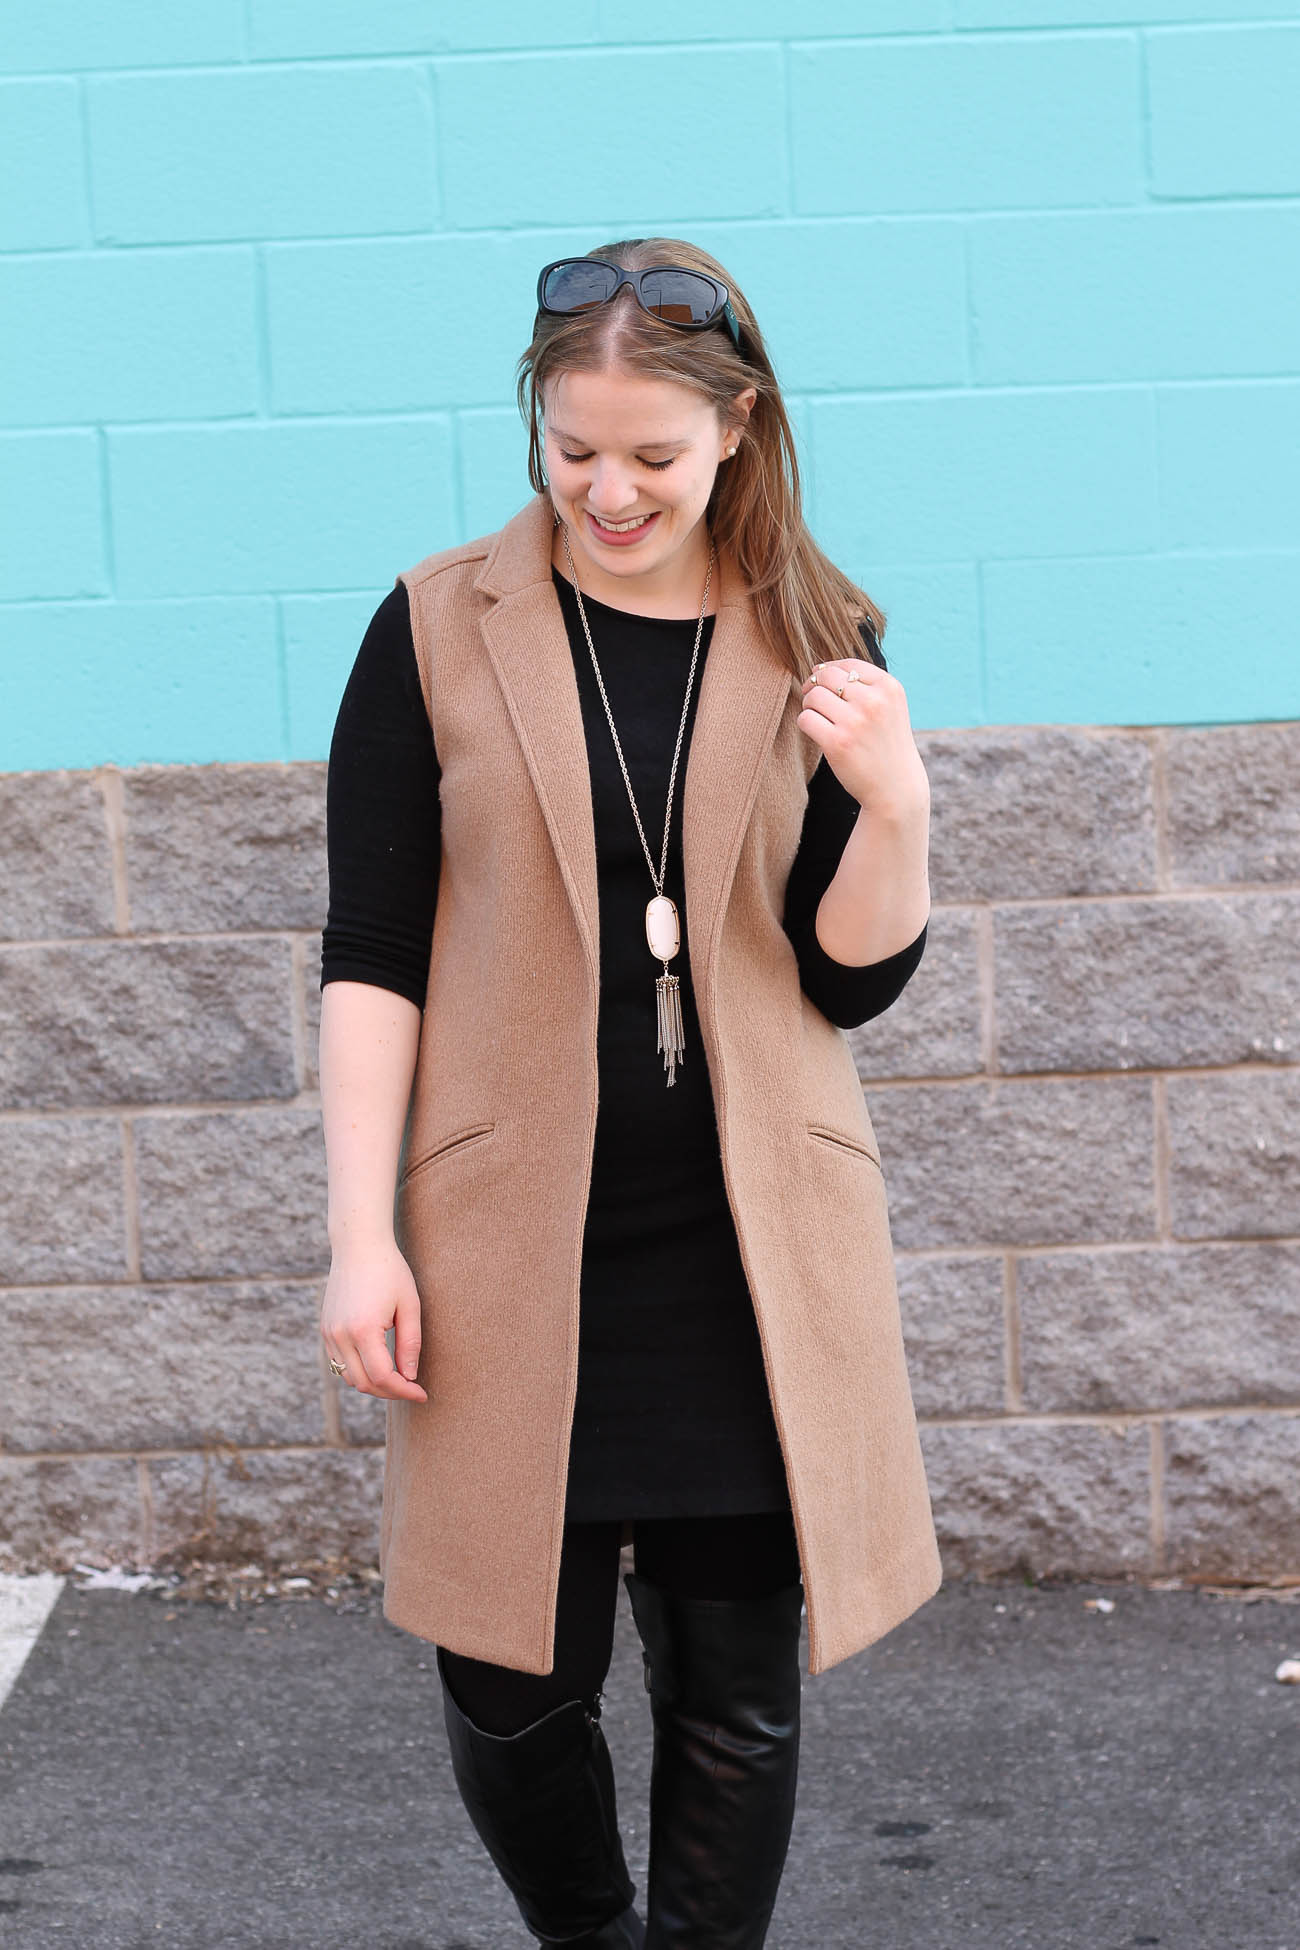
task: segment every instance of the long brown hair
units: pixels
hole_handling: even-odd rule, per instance
[[[705,517],[717,545],[730,548],[751,588],[759,624],[801,680],[823,661],[864,654],[858,623],[865,620],[879,645],[885,631],[886,615],[815,543],[804,521],[794,438],[778,383],[750,306],[729,269],[699,247],[673,237],[613,241],[585,253],[633,270],[666,264],[698,270],[722,280],[729,291],[741,333],[743,355],[724,326],[688,334],[644,312],[629,289],[614,301],[576,315],[538,314],[533,338],[518,362],[517,402],[529,430],[528,476],[535,493],[549,490],[544,468],[543,386],[566,371],[602,372],[612,368],[687,386],[713,403],[722,426],[734,424],[735,396],[751,385],[758,393],[735,458],[719,467]]]

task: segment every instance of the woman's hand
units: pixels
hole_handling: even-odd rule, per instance
[[[421,1347],[420,1301],[414,1278],[394,1239],[334,1250],[322,1304],[320,1330],[328,1353],[346,1367],[345,1380],[360,1392],[387,1398],[427,1402],[427,1392],[415,1379]],[[389,1326],[394,1328],[396,1366],[385,1339]]]
[[[912,733],[904,688],[893,674],[862,659],[844,658],[820,665],[803,684],[804,707],[798,717],[799,728],[820,745],[833,772],[864,809],[896,820],[911,815],[929,804],[929,781]]]

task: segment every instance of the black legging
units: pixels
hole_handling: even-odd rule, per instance
[[[603,1686],[611,1663],[623,1522],[615,1521],[566,1524],[559,1577],[554,1666],[550,1674],[536,1675],[443,1650],[447,1678],[455,1703],[482,1731],[513,1735],[568,1699],[592,1699]],[[788,1511],[758,1514],[634,1520],[633,1537],[636,1573],[682,1597],[733,1598],[764,1596],[793,1584],[801,1573],[792,1519]]]

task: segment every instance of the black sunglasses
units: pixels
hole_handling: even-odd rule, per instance
[[[693,270],[669,266],[656,266],[633,272],[608,261],[590,258],[564,258],[544,266],[537,283],[538,311],[557,314],[578,313],[610,301],[625,284],[630,285],[642,309],[665,322],[687,330],[703,329],[722,319],[739,352],[744,356],[739,325],[726,286],[710,276]]]

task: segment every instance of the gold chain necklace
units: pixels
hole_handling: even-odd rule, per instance
[[[680,949],[680,922],[675,902],[663,893],[676,777],[701,639],[714,556],[712,537],[698,624],[670,776],[659,870],[655,870],[594,648],[565,526],[561,528],[577,604],[597,681],[635,821],[655,889],[645,911],[645,932],[650,951],[663,965],[663,974],[656,979],[658,1048],[663,1054],[668,1086],[675,1084],[675,1066],[684,1061],[684,1037],[679,978],[667,966]]]

